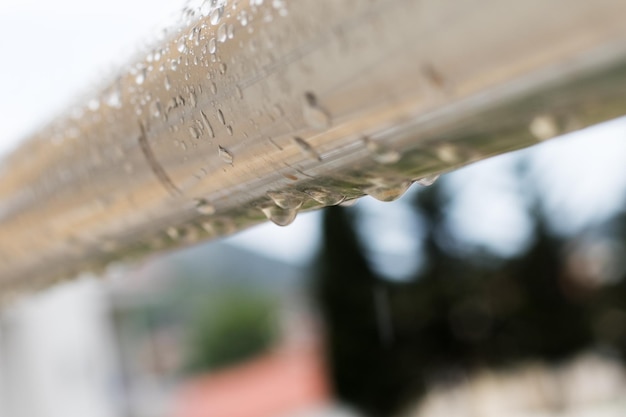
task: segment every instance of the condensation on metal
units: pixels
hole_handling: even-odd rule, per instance
[[[415,181],[429,185],[439,173],[623,114],[626,108],[626,24],[626,3],[616,0],[497,1],[413,0],[272,0],[229,1],[207,0],[184,10],[184,19],[91,97],[29,139],[0,165],[0,286],[4,291],[45,286],[86,270],[103,268],[111,260],[137,256],[231,233],[267,219],[286,226],[302,211],[337,204],[368,194],[387,202],[399,197]]]

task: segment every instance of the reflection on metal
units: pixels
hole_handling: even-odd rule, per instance
[[[291,223],[299,211],[335,204],[368,194],[386,201],[398,198],[415,179],[429,184],[436,174],[497,154],[524,147],[559,134],[624,114],[626,86],[626,2],[618,0],[529,0],[525,1],[383,0],[221,1],[207,0],[194,9],[186,9],[182,21],[108,84],[94,92],[92,99],[49,124],[0,164],[0,287],[4,290],[41,287],[84,270],[101,268],[114,259],[136,256],[234,232],[267,219],[282,225]]]

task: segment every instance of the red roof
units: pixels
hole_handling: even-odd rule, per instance
[[[224,370],[194,379],[185,384],[179,394],[176,409],[173,417],[278,417],[327,403],[329,398],[328,387],[321,355],[317,348],[300,346],[287,348]]]

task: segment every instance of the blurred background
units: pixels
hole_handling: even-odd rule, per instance
[[[381,203],[366,197],[355,205],[302,215],[288,228],[266,224],[222,240],[155,257],[140,264],[115,264],[101,277],[87,276],[39,294],[25,296],[0,310],[0,417],[209,417],[444,416],[589,417],[626,416],[626,120],[615,120],[529,149],[491,159],[445,175],[430,187],[414,188],[395,203]],[[13,116],[0,124],[0,154],[7,151],[116,67],[174,8],[171,3],[144,0],[100,2],[5,0],[0,5],[0,53],[4,60],[0,74],[0,113]]]

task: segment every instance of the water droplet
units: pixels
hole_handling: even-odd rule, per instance
[[[198,139],[200,136],[200,132],[196,127],[192,126],[188,128],[188,130],[190,134],[194,139]]]
[[[184,53],[187,51],[187,47],[186,40],[184,37],[181,37],[178,42],[177,45],[177,49],[180,53]],[[174,62],[173,60],[172,62]],[[174,69],[173,67],[172,69]]]
[[[234,25],[230,24],[227,27],[227,35],[228,39],[233,39],[234,37]]]
[[[164,79],[164,86],[167,91],[169,91],[171,88],[171,82],[169,76],[165,76]]]
[[[206,114],[205,115],[204,111],[201,111],[201,116],[207,131],[211,137],[211,138],[215,138],[215,134],[213,129]]]
[[[339,204],[339,206],[344,207],[351,207],[357,204],[358,200],[358,198],[352,198],[354,199],[345,200]]]
[[[237,97],[240,99],[243,99],[243,92],[240,86],[238,84],[235,88]]]
[[[231,125],[229,125],[225,128],[227,129],[227,133],[231,136],[233,135],[233,129]]]
[[[438,174],[434,174],[436,175],[432,175],[421,178],[416,181],[419,184],[423,186],[430,186],[434,184],[438,179],[441,176]]]
[[[100,101],[96,98],[94,98],[88,101],[87,107],[92,111],[96,111],[98,110],[100,106]]]
[[[136,84],[141,85],[144,83],[146,76],[146,70],[147,69],[143,68],[139,70],[135,77],[135,80]]]
[[[161,105],[160,101],[157,99],[151,103],[150,108],[150,113],[151,113],[153,117],[160,117],[162,113]]]
[[[222,23],[219,27],[217,31],[217,40],[222,43],[226,41],[227,39],[227,27],[228,25],[226,23]]]
[[[217,86],[215,82],[211,82],[210,87],[212,93],[215,94],[217,93]]]
[[[246,11],[247,10],[242,10],[238,16],[240,22],[243,27],[247,26],[248,22],[248,15]]]
[[[167,235],[173,240],[177,240],[180,236],[179,230],[177,228],[173,227],[169,227],[166,231]]]
[[[210,12],[210,21],[212,25],[217,25],[219,22],[223,14],[224,8],[223,6],[219,6],[214,9],[214,10]]]
[[[197,97],[195,93],[195,92],[192,91],[189,93],[190,101],[191,106],[195,108],[197,105]]]
[[[108,106],[115,108],[121,108],[122,104],[121,100],[121,96],[120,92],[118,88],[114,88],[108,95],[106,99],[106,102]]]
[[[292,192],[286,191],[268,191],[267,194],[277,206],[283,209],[297,209],[301,207],[304,202],[304,196],[299,193]]]
[[[275,205],[269,205],[271,206],[262,207],[261,210],[268,220],[279,226],[286,226],[292,223],[295,219],[297,215],[297,209],[284,209]]]
[[[462,158],[459,150],[457,146],[450,144],[443,144],[438,146],[435,151],[438,158],[443,162],[450,164],[455,164],[461,162]]]
[[[364,137],[363,140],[365,144],[367,149],[370,153],[372,158],[377,162],[383,164],[394,164],[400,160],[401,155],[398,151],[388,148],[381,144],[374,141],[367,137]]]
[[[218,119],[220,122],[221,123],[224,125],[226,124],[224,115],[221,109],[218,109],[217,113]]]
[[[224,162],[228,164],[233,165],[234,158],[232,153],[220,145],[219,147],[218,145],[218,152],[219,156],[222,160]]]
[[[208,202],[207,200],[203,199],[197,199],[196,202],[196,209],[200,214],[205,215],[211,215],[215,213],[215,207]]]
[[[320,129],[328,128],[331,124],[331,119],[329,113],[319,105],[317,98],[312,92],[306,92],[304,96],[304,102],[303,115],[306,122],[311,128]]]
[[[293,140],[300,150],[303,155],[309,158],[314,159],[320,161],[322,160],[321,156],[318,153],[308,142],[303,139],[299,137],[294,137]]]
[[[203,17],[207,17],[211,13],[212,7],[212,0],[206,0],[201,4],[200,9],[200,13]]]
[[[208,43],[208,52],[212,54],[215,54],[217,51],[217,44],[216,37],[215,39],[214,37],[210,39]]]
[[[341,203],[345,200],[345,196],[342,194],[320,188],[318,189],[309,189],[305,191],[312,198],[316,201],[326,206],[332,206],[337,205]]]
[[[396,184],[384,185],[375,185],[364,189],[363,192],[368,195],[380,201],[387,202],[393,201],[399,198],[407,191],[411,184],[411,181],[403,181]]]
[[[529,127],[530,132],[539,140],[543,141],[544,140],[550,139],[556,136],[560,133],[559,123],[555,117],[550,115],[541,115],[534,118],[531,123]]]
[[[227,70],[227,66],[226,63],[222,62],[221,64],[220,62],[219,68],[220,74],[224,75],[225,74]]]

